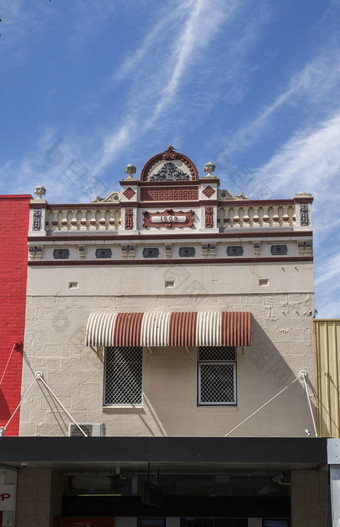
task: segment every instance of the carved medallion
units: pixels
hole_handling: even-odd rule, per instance
[[[208,198],[210,198],[215,194],[215,190],[209,185],[201,192]]]
[[[128,187],[123,193],[123,194],[128,200],[132,200],[130,199],[135,196],[136,192],[130,187]]]
[[[166,162],[161,168],[158,172],[150,176],[149,181],[173,181],[190,180],[190,175],[185,173],[172,162]]]
[[[183,227],[192,227],[194,220],[194,210],[187,211],[189,212],[177,211],[176,212],[172,209],[167,209],[162,212],[157,212],[155,213],[147,211],[143,211],[144,221],[143,228],[150,227],[154,227],[158,228],[163,227],[169,228],[176,227],[182,228]]]

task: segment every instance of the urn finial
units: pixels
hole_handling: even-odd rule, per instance
[[[42,199],[42,196],[46,194],[46,190],[44,186],[40,185],[39,185],[35,187],[34,192],[34,193],[39,197],[35,199]]]

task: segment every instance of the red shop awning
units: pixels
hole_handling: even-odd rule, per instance
[[[88,320],[86,331],[86,346],[118,346],[123,347],[131,346],[135,347],[140,346],[156,347],[161,346],[169,347],[190,346],[250,346],[251,312],[169,312],[127,313],[102,311],[91,313]]]

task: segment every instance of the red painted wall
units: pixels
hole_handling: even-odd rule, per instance
[[[28,256],[27,241],[29,218],[29,209],[30,195],[0,195],[0,384],[0,426],[5,426],[20,401],[23,347],[19,345],[12,351],[15,342],[23,342],[25,325],[25,316],[27,273],[27,260]],[[6,436],[19,435],[19,410],[5,431]]]

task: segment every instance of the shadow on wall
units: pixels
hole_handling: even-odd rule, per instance
[[[261,325],[252,317],[251,346],[237,349],[236,371],[236,382],[237,400],[236,404],[198,405],[199,374],[198,367],[198,354],[196,348],[181,349],[171,348],[155,348],[144,358],[144,412],[141,417],[149,435],[187,436],[224,436],[237,427],[231,436],[250,436],[305,437],[307,428],[314,437],[313,421],[308,401],[315,416],[315,391],[307,375],[306,379],[309,395],[307,399],[303,378],[299,378],[299,371],[313,367],[314,361],[312,346],[299,340],[295,342],[293,338],[281,332],[274,333],[275,343],[268,336]],[[240,426],[256,410],[260,410],[253,417]],[[314,378],[314,371],[307,372]],[[283,390],[281,394],[273,398]]]
[[[0,389],[0,417],[1,425],[5,425],[8,420],[10,417],[10,411],[8,406],[7,401],[5,397],[1,388]]]
[[[282,393],[259,412],[247,423],[239,428],[246,433],[251,429],[251,422],[260,424],[264,432],[273,426],[274,433],[269,435],[288,436],[305,436],[307,427],[314,436],[314,427],[311,409],[315,420],[316,402],[316,392],[309,376],[314,377],[314,371],[308,371],[308,367],[314,367],[314,357],[312,345],[298,340],[294,341],[291,336],[281,335],[275,344],[253,316],[252,316],[252,326],[251,347],[247,348],[243,356],[239,357],[238,363],[242,368],[242,377],[238,385],[242,384],[243,391],[239,395],[247,411],[240,413],[240,422],[253,412],[266,403],[277,394]],[[298,376],[300,371],[306,371],[307,396],[303,378]],[[246,381],[247,386],[243,386]]]

